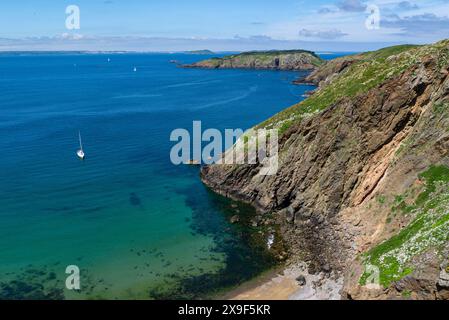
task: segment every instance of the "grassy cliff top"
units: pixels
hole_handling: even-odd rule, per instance
[[[313,56],[319,59],[321,59],[316,53],[311,51],[305,50],[270,50],[266,51],[254,51],[244,52],[239,54],[231,55],[221,58],[216,58],[219,59],[231,59],[237,57],[245,57],[264,56],[277,56],[281,55],[302,54],[308,54]]]
[[[206,55],[216,54],[214,52],[210,50],[205,49],[203,50],[198,50],[186,51],[183,53],[189,54]]]
[[[230,67],[261,68],[265,67],[269,68],[290,69],[301,68],[301,66],[308,66],[308,69],[312,69],[323,65],[324,60],[313,52],[305,50],[273,50],[269,51],[255,51],[247,52],[220,57],[216,57],[201,61],[187,66],[188,67],[198,67],[217,68],[222,67],[226,68]],[[278,65],[274,62],[278,59]]]
[[[293,123],[299,121],[303,118],[322,111],[346,97],[350,98],[365,93],[386,81],[400,74],[412,66],[420,63],[425,56],[435,56],[439,64],[448,64],[449,54],[449,40],[444,40],[432,45],[423,46],[405,45],[390,47],[379,50],[358,55],[358,61],[356,62],[336,77],[333,81],[319,89],[316,93],[309,98],[291,107],[282,111],[258,126],[260,128],[279,128],[281,134],[287,130]],[[325,64],[322,68],[326,68]]]

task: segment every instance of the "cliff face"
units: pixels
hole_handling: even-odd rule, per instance
[[[275,176],[256,176],[261,167],[254,165],[217,165],[204,167],[201,174],[203,181],[218,193],[254,204],[260,212],[267,213],[280,224],[285,240],[290,244],[292,254],[308,262],[312,273],[321,272],[339,274],[345,277],[345,295],[352,298],[377,298],[410,296],[416,298],[449,298],[449,292],[449,204],[449,40],[434,45],[419,47],[394,47],[359,56],[343,68],[338,67],[325,78],[317,92],[310,98],[276,115],[258,127],[278,128],[281,133],[279,170]],[[379,286],[374,288],[367,286],[367,266],[379,271]],[[343,66],[339,60],[335,65]]]
[[[309,70],[314,69],[322,64],[323,60],[313,53],[308,51],[298,50],[293,50],[289,51],[277,51],[255,52],[249,52],[236,55],[227,56],[222,58],[214,58],[202,61],[189,65],[183,66],[189,68],[230,69],[234,69],[238,68],[245,69],[261,69],[284,70]]]

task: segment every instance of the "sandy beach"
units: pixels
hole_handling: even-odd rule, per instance
[[[341,298],[339,293],[343,284],[342,280],[331,276],[327,276],[323,274],[313,275],[308,274],[304,265],[292,265],[282,269],[274,270],[263,275],[258,278],[251,281],[226,294],[224,298],[230,300],[338,300]],[[301,284],[298,280],[302,276],[305,283]]]

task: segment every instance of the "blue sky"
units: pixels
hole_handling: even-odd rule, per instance
[[[402,0],[310,0],[228,0],[224,1],[202,0],[70,0],[2,0],[0,4],[0,50],[116,50],[167,51],[190,50],[207,48],[218,51],[237,50],[303,48],[317,50],[350,51],[367,50],[398,43],[428,43],[449,37],[449,0],[406,1]],[[67,5],[77,5],[80,9],[80,30],[66,30],[66,9]],[[369,30],[364,24],[372,12],[372,5],[379,10],[379,28]]]

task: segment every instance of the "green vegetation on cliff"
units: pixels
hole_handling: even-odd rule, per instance
[[[425,183],[424,189],[419,195],[411,206],[401,205],[402,210],[413,215],[415,217],[413,221],[396,235],[375,247],[368,252],[364,258],[365,265],[374,266],[379,268],[380,284],[387,288],[393,282],[401,279],[413,271],[412,265],[410,263],[413,258],[431,248],[438,249],[447,244],[449,240],[449,167],[443,166],[432,166],[419,176]],[[361,285],[365,285],[369,274],[365,271],[360,280]],[[397,202],[403,203],[404,196],[399,196]]]
[[[256,51],[244,52],[239,54],[227,56],[222,58],[216,58],[223,60],[231,60],[237,58],[250,58],[252,59],[257,58],[266,59],[283,55],[301,54],[305,54],[310,55],[316,58],[317,65],[322,65],[323,61],[317,54],[311,51],[305,50],[271,50],[269,51]]]
[[[321,88],[309,98],[279,113],[258,126],[270,129],[273,128],[278,128],[281,134],[287,130],[292,124],[299,121],[303,118],[320,112],[346,98],[351,98],[364,93],[380,85],[386,81],[404,72],[414,65],[419,65],[426,56],[437,56],[438,62],[442,66],[448,63],[449,51],[448,47],[449,39],[432,45],[424,46],[418,46],[406,45],[391,47],[363,54],[361,59],[350,66],[329,83]]]
[[[215,53],[209,50],[205,49],[206,50],[198,50],[188,51],[182,52],[186,54],[205,55],[212,55]]]
[[[244,52],[244,53],[217,58],[212,58],[189,65],[185,65],[184,67],[195,68],[208,68],[212,69],[225,68],[265,69],[286,70],[304,70],[313,69],[324,64],[323,60],[313,52],[304,50],[294,50],[274,51],[262,51]]]

